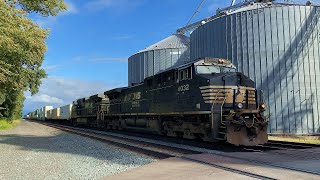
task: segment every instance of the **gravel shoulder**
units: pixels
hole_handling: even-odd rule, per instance
[[[49,127],[34,122],[22,121],[16,128],[5,131],[0,131],[0,179],[99,179],[108,176],[126,171],[155,161],[153,159],[119,148],[107,144],[99,141],[73,134],[68,133]]]

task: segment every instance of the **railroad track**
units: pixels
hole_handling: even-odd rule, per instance
[[[267,144],[268,145],[281,147],[293,149],[301,149],[316,148],[320,148],[320,144],[308,144],[304,143],[292,142],[279,141],[269,140]]]
[[[186,157],[185,155],[190,154],[197,154],[205,152],[213,152],[210,150],[200,149],[194,150],[190,150],[188,146],[178,148],[173,145],[170,146],[167,144],[152,142],[148,142],[134,139],[126,137],[121,137],[119,136],[101,132],[97,132],[96,130],[91,130],[71,127],[60,125],[42,123],[51,127],[65,131],[84,136],[115,145],[124,148],[131,150],[135,152],[156,158],[163,159],[172,157],[176,157],[193,162],[199,163],[219,169],[230,172],[239,174],[250,177],[260,179],[273,180],[275,179],[269,177],[248,172],[237,169],[219,165],[219,164],[210,163],[191,158]],[[108,137],[105,135],[108,134]]]
[[[261,145],[262,148],[266,147],[271,148],[276,148],[276,150],[274,151],[268,151],[269,154],[275,154],[288,156],[298,158],[307,159],[319,159],[320,155],[319,146],[311,144],[304,144],[300,143],[296,144],[297,143],[283,142],[271,141],[264,145]]]
[[[289,155],[288,153],[278,152],[274,150],[286,150],[289,152],[297,150],[303,152],[303,148],[309,151],[305,152],[310,152],[309,150],[315,148],[320,147],[320,145],[309,144],[297,143],[277,141],[269,141],[267,144],[250,147],[242,146],[236,146],[224,143],[214,143],[214,144],[197,140],[191,140],[181,139],[169,137],[150,134],[137,133],[133,132],[121,131],[115,130],[101,131],[101,129],[93,129],[97,132],[107,133],[107,132],[125,136],[145,138],[161,141],[176,143],[177,144],[193,146],[201,148],[206,149],[225,152],[274,152],[278,154],[284,154]],[[92,130],[92,128],[82,127],[82,129]],[[68,125],[63,127],[73,127]]]
[[[319,154],[320,154],[320,152],[318,151],[312,151],[316,148],[320,148],[318,146],[310,144],[300,144],[285,142],[275,142],[271,141],[264,145],[262,145],[262,147],[275,148],[278,150],[285,150],[289,152],[291,151],[308,152],[308,153],[313,152]]]
[[[138,137],[124,135],[111,132],[99,131],[96,130],[79,128],[61,125],[45,123],[42,124],[65,131],[88,137],[101,141],[102,141],[124,148],[134,151],[138,153],[160,159],[163,159],[171,157],[177,157],[191,161],[203,164],[220,169],[234,173],[236,173],[259,179],[274,179],[272,178],[244,171],[226,166],[223,166],[218,164],[201,161],[187,157],[187,155],[194,154],[198,154],[205,153],[217,155],[223,157],[236,159],[260,165],[272,167],[277,167],[275,168],[316,175],[320,175],[320,173],[297,168],[289,167],[272,163],[256,160],[252,160],[244,158],[239,157],[235,157],[225,152],[193,146],[161,141]]]
[[[179,144],[194,146],[202,148],[207,149],[226,152],[262,152],[278,150],[285,150],[310,149],[318,147],[320,147],[320,145],[316,145],[299,143],[295,143],[275,141],[269,141],[267,144],[250,147],[242,146],[236,146],[225,143],[217,142],[213,144],[209,142],[205,142],[198,140],[189,140],[170,137],[151,134],[148,134],[131,132],[115,130],[107,130],[108,133],[109,132],[122,135],[153,139],[156,140],[170,142],[174,143]],[[93,129],[101,132],[106,132],[106,131],[100,131],[102,130],[100,129]],[[93,130],[92,129],[94,128],[83,127],[82,128]],[[74,127],[69,125],[68,125],[68,127]]]

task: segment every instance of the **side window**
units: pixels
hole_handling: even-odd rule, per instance
[[[193,66],[189,67],[186,69],[181,70],[178,72],[179,76],[179,77],[177,81],[177,82],[180,81],[191,79],[192,79],[192,67]]]
[[[183,74],[184,76],[183,70],[180,70],[179,73],[179,80],[182,81],[183,79]]]
[[[191,66],[187,69],[189,69],[188,72],[188,79],[192,79],[192,66]]]
[[[178,84],[179,80],[179,72],[177,71],[175,71],[175,80]]]
[[[187,80],[188,78],[188,69],[184,69],[186,70],[183,70],[183,80]]]
[[[174,72],[171,72],[169,77],[168,78],[169,81],[174,81]]]
[[[148,79],[147,82],[147,86],[152,86],[152,79]]]
[[[159,87],[161,84],[162,80],[162,76],[160,75],[161,76],[156,76],[156,83]]]

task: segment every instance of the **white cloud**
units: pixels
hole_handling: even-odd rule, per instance
[[[86,4],[86,8],[91,11],[98,11],[106,9],[110,9],[112,8],[113,10],[126,9],[130,9],[135,8],[141,5],[143,1],[144,0],[92,0]]]
[[[46,103],[61,104],[65,102],[63,100],[56,97],[53,97],[46,94],[39,94],[41,95],[36,95],[32,97],[33,96],[27,96],[26,99],[32,101],[30,102],[42,103]]]
[[[37,95],[31,96],[29,92],[25,94],[27,98],[26,97],[24,112],[30,112],[34,110],[47,105],[51,105],[55,107],[60,107],[64,105],[72,103],[73,101],[83,97],[87,97],[95,94],[102,93],[112,88],[125,86],[127,84],[124,82],[115,83],[111,84],[108,84],[102,81],[87,81],[76,79],[68,79],[61,77],[50,76],[46,79],[44,79],[42,84]]]
[[[70,1],[67,1],[65,2],[67,6],[67,10],[59,13],[58,16],[48,16],[50,17],[37,16],[33,18],[34,20],[40,27],[45,28],[49,28],[54,25],[58,18],[62,16],[68,16],[66,15],[76,14],[78,13],[78,9],[75,4]]]
[[[208,11],[211,13],[215,14],[217,9],[220,8],[220,9],[225,7],[230,6],[231,2],[232,1],[225,1],[215,0],[211,0],[209,5],[208,6]]]
[[[125,40],[133,38],[129,35],[119,35],[121,36],[117,36],[112,39],[121,40]]]
[[[88,61],[91,62],[95,63],[104,62],[123,62],[127,63],[128,59],[127,57],[100,57],[96,58],[92,58]]]
[[[56,22],[57,18],[58,17],[51,16],[47,17],[37,16],[38,17],[34,18],[34,22],[40,26],[40,27],[44,28],[48,28],[50,27]]]
[[[117,1],[113,0],[97,0],[89,2],[86,6],[88,6],[86,7],[92,10],[98,10],[110,7],[115,6],[118,4]]]
[[[49,71],[57,69],[57,68],[61,66],[59,65],[47,65],[49,66],[45,66],[41,67],[46,71]]]
[[[105,57],[89,56],[77,56],[73,58],[72,58],[70,62],[73,63],[79,64],[80,63],[107,63],[114,62],[123,63],[127,63],[128,57]]]
[[[67,6],[67,11],[63,12],[61,15],[73,14],[77,14],[78,13],[78,9],[75,4],[70,1],[67,1],[65,2]]]
[[[70,61],[70,62],[75,63],[79,63],[83,61],[85,58],[86,60],[86,56],[77,56],[73,57]]]

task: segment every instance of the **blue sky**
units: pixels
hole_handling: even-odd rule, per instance
[[[28,112],[46,105],[52,105],[56,107],[71,103],[78,98],[88,96],[94,94],[103,92],[108,89],[127,85],[127,58],[138,51],[167,37],[174,33],[176,29],[186,24],[201,0],[89,0],[66,0],[69,8],[67,12],[63,12],[56,17],[45,17],[33,16],[32,19],[42,27],[50,29],[49,39],[46,39],[48,48],[43,65],[47,72],[48,78],[43,80],[43,83],[38,94],[33,96],[26,92],[26,100],[24,109],[24,113]],[[230,1],[207,0],[195,17],[194,21],[213,15],[218,7],[224,7],[229,5]]]

